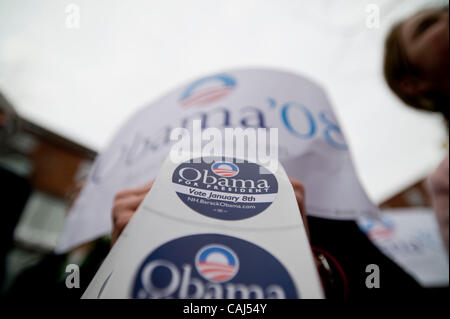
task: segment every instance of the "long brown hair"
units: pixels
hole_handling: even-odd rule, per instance
[[[448,109],[449,97],[437,91],[430,90],[421,94],[409,94],[401,88],[401,82],[407,78],[424,79],[424,75],[411,63],[407,57],[404,49],[400,40],[400,32],[403,22],[399,22],[393,27],[385,40],[384,69],[384,76],[388,85],[391,89],[403,102],[416,109],[442,113],[448,126],[449,119]]]

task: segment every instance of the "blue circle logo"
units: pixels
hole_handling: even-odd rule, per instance
[[[217,175],[223,177],[232,177],[236,176],[239,172],[239,170],[238,166],[232,163],[226,162],[217,162],[213,164],[212,163],[211,170]]]
[[[203,278],[213,282],[223,282],[231,280],[235,276],[239,269],[239,261],[237,255],[229,248],[225,246],[215,244],[204,247],[197,253],[195,264],[197,270]]]
[[[230,236],[215,234],[198,234],[174,239],[158,247],[147,256],[139,267],[131,291],[131,297],[140,299],[155,298],[165,298],[226,299],[256,299],[273,298],[277,299],[298,298],[299,296],[291,277],[283,265],[274,256],[264,249],[250,242]]]
[[[201,106],[207,105],[218,101],[230,94],[236,88],[236,80],[228,75],[220,74],[217,75],[206,77],[196,81],[187,87],[182,94],[180,98],[180,102],[184,107]]]
[[[201,162],[192,160],[180,164],[174,171],[172,178],[174,189],[180,199],[189,207],[198,213],[208,217],[224,220],[241,220],[255,216],[266,210],[274,200],[278,191],[278,184],[275,176],[266,169],[255,163],[241,160],[238,164],[236,160],[224,162],[222,158],[204,157]]]

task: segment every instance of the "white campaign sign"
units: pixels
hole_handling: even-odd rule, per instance
[[[279,71],[260,69],[230,71],[205,77],[174,90],[149,106],[145,107],[126,122],[113,139],[110,145],[96,160],[85,186],[70,212],[57,251],[62,252],[103,235],[111,231],[111,211],[115,194],[124,189],[137,187],[152,180],[157,174],[161,164],[169,152],[171,147],[170,134],[173,129],[180,127],[190,129],[194,120],[201,120],[202,128],[215,127],[221,129],[228,127],[257,128],[278,128],[279,159],[290,177],[298,179],[305,185],[308,215],[336,219],[353,219],[377,214],[377,208],[368,198],[357,178],[346,142],[335,117],[331,106],[323,90],[315,83],[299,75]]]
[[[448,256],[445,250],[436,220],[434,212],[428,208],[405,208],[403,209],[394,209],[382,211],[380,220],[366,219],[361,219],[359,222],[360,229],[365,232],[378,248],[396,262],[422,285],[426,287],[444,287],[449,285],[449,269]]]

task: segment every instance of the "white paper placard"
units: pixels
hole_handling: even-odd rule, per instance
[[[434,212],[428,208],[407,208],[405,209],[394,209],[381,211],[381,220],[377,221],[370,219],[363,219],[359,221],[360,228],[368,235],[377,247],[398,264],[418,281],[422,286],[429,287],[437,287],[448,286],[449,282],[449,263],[448,256],[443,245],[438,225],[435,218]]]
[[[126,122],[115,136],[109,146],[96,160],[83,189],[70,212],[57,251],[64,252],[80,244],[94,239],[111,231],[111,211],[115,194],[124,189],[137,187],[152,180],[157,174],[162,162],[170,150],[170,131],[179,127],[191,128],[193,119],[200,119],[205,127],[278,128],[279,144],[279,159],[290,177],[298,179],[305,185],[307,211],[312,216],[337,219],[352,219],[377,214],[377,208],[369,199],[358,181],[347,145],[331,106],[322,88],[310,80],[292,73],[263,69],[245,69],[229,71],[201,78],[174,90],[149,106],[145,107]]]

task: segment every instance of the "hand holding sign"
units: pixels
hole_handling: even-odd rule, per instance
[[[111,237],[111,245],[112,247],[143,200],[152,187],[154,180],[137,188],[123,190],[116,195],[114,201],[112,213],[113,225],[113,229]],[[293,178],[289,178],[293,188],[305,228],[309,238],[309,230],[308,228],[306,211],[304,203],[305,191],[303,184]]]
[[[145,197],[150,190],[153,184],[153,180],[149,183],[141,186],[137,188],[131,189],[127,189],[120,192],[115,196],[112,214],[113,224],[113,229],[111,241],[111,247],[115,242]]]

